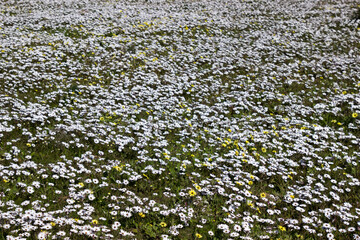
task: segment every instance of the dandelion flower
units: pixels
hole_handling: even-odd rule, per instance
[[[191,197],[195,196],[196,194],[195,190],[192,189],[188,192]]]
[[[286,228],[282,226],[279,226],[280,231],[286,231]]]

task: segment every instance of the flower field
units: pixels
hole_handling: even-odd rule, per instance
[[[155,0],[151,1],[99,0],[7,0],[0,3],[0,240],[17,239],[215,239],[360,239],[360,21],[351,17],[360,7],[356,1],[346,0],[217,0]]]

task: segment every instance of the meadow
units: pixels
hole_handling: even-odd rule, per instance
[[[72,240],[95,239],[288,239],[360,239],[360,19],[360,5],[354,0],[155,0],[151,1],[99,0],[7,0],[0,3],[0,240],[21,239],[63,239]]]

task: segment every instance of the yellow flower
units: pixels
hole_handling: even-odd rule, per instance
[[[79,183],[80,187],[84,187],[84,183],[81,182]]]
[[[118,171],[122,171],[122,168],[118,166],[116,166],[112,167]]]
[[[279,226],[280,231],[286,231],[286,228],[282,226]]]
[[[265,198],[266,197],[266,193],[261,193],[260,196],[261,198]]]
[[[92,221],[93,224],[98,224],[98,220],[95,219],[93,220]]]
[[[201,190],[201,187],[198,185],[196,185],[196,189],[199,190]]]
[[[29,147],[31,147],[31,144],[29,143],[25,144]]]
[[[139,214],[140,217],[144,218],[145,216],[145,214],[141,212]]]
[[[196,194],[195,190],[192,189],[188,192],[190,196],[195,196]]]
[[[354,112],[352,115],[353,118],[355,118],[359,115],[358,114]]]
[[[196,238],[202,238],[202,235],[198,233],[196,233]]]
[[[248,184],[251,185],[253,184],[253,181],[249,181]]]
[[[54,226],[57,224],[55,222],[51,222],[51,225]]]
[[[166,227],[168,225],[164,222],[161,222],[160,225],[162,227]]]
[[[265,154],[266,150],[265,148],[264,148],[262,148],[262,152],[264,152]]]

